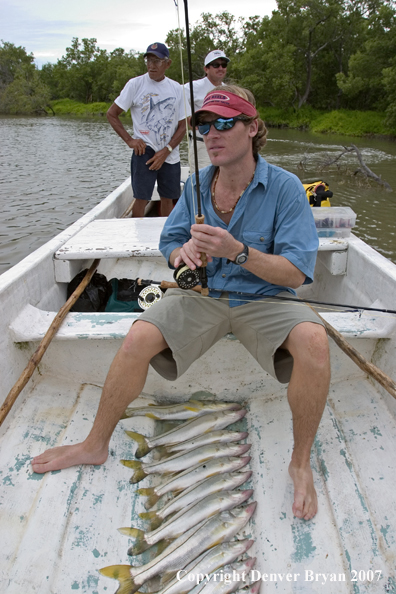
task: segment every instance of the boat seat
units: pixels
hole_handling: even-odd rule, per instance
[[[112,259],[142,256],[150,258],[161,256],[158,246],[161,232],[166,219],[165,217],[133,219],[99,219],[92,221],[57,250],[54,257],[55,275],[56,282],[70,282],[79,271],[89,266],[89,262],[95,259]],[[346,273],[347,261],[348,239],[320,238],[318,259],[326,266],[333,275],[341,275]]]
[[[67,316],[53,340],[100,339],[124,339],[134,320],[139,319],[140,313],[85,313],[71,312]],[[320,315],[346,338],[389,338],[394,330],[395,321],[393,317],[380,314],[353,312],[328,312]],[[13,340],[17,343],[39,341],[43,338],[55,316],[56,312],[45,311],[28,304],[11,324],[10,329]]]

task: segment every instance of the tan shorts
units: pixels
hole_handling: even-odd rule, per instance
[[[277,300],[269,298],[230,308],[228,293],[223,293],[220,299],[206,298],[191,290],[169,289],[164,298],[141,314],[139,319],[154,324],[160,331],[169,347],[154,357],[150,363],[155,370],[166,379],[173,381],[185,373],[191,364],[200,357],[218,341],[228,333],[233,333],[257,361],[263,369],[282,383],[289,383],[294,362],[288,351],[279,348],[284,342],[294,326],[305,321],[323,325],[314,312],[304,303]],[[277,296],[293,297],[289,292],[281,292]]]

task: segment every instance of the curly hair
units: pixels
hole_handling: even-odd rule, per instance
[[[257,113],[257,116],[253,117],[244,116],[243,122],[248,126],[253,120],[258,120],[258,129],[257,133],[253,138],[253,154],[256,159],[259,152],[266,144],[267,138],[267,129],[263,120],[262,121]],[[256,102],[253,93],[248,89],[235,85],[222,85],[215,87],[215,90],[225,91],[239,96],[248,101],[256,108]]]

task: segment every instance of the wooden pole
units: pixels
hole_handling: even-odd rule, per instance
[[[25,369],[7,396],[0,408],[0,427],[8,414],[20,393],[26,385],[46,351],[52,339],[57,332],[61,324],[72,307],[90,282],[99,264],[100,259],[96,259],[92,264],[80,284],[72,294],[56,315],[47,332],[29,361]],[[131,203],[120,218],[127,218],[131,212],[135,199],[133,199]]]
[[[96,259],[92,264],[81,283],[72,294],[56,315],[47,332],[29,361],[25,369],[7,396],[4,402],[0,408],[0,426],[1,426],[23,388],[25,387],[37,366],[40,362],[50,343],[71,308],[75,303],[86,287],[89,283],[97,268],[100,260]]]
[[[388,393],[396,399],[396,383],[386,374],[380,369],[366,359],[344,339],[344,337],[332,326],[311,306],[307,304],[316,314],[324,324],[328,334],[332,338],[345,354],[349,356],[359,368],[376,380]]]

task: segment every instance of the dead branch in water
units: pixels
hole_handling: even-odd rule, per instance
[[[353,175],[362,174],[366,180],[371,179],[382,186],[388,191],[393,191],[391,186],[387,182],[377,175],[365,164],[361,153],[357,146],[351,143],[350,147],[343,146],[344,150],[339,153],[335,158],[327,153],[326,152],[325,158],[316,164],[321,172],[332,165],[336,165],[339,170],[340,168],[340,159],[347,154],[355,153],[361,167],[353,171]],[[310,159],[308,155],[304,155],[299,164],[299,168],[305,170],[307,164]]]

